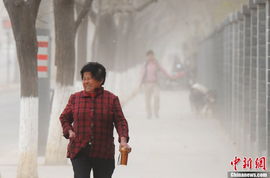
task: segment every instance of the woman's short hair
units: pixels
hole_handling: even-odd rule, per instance
[[[98,81],[102,81],[101,85],[103,85],[105,83],[106,75],[106,71],[105,67],[101,64],[97,62],[88,62],[87,64],[83,66],[80,72],[81,76],[82,80],[83,79],[83,75],[85,72],[89,72],[91,73],[93,78]]]
[[[152,50],[148,50],[146,54],[147,56],[150,55],[154,55],[154,51]]]

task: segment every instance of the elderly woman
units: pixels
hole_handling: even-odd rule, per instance
[[[123,114],[118,97],[106,90],[101,86],[105,83],[106,73],[106,69],[101,64],[94,62],[89,62],[80,71],[84,90],[71,95],[67,104],[59,119],[60,119],[62,125],[64,138],[69,139],[67,154],[67,157],[71,159],[74,173],[74,178],[89,178],[91,170],[93,171],[94,178],[111,178],[115,167],[115,162],[114,158],[115,150],[113,131],[115,126],[119,136],[120,148],[124,147],[130,151],[131,149],[127,143],[129,139],[128,130],[128,124]]]

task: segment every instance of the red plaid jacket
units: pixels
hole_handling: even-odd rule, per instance
[[[113,132],[114,126],[118,133],[119,137],[118,141],[120,142],[120,137],[126,137],[129,141],[128,130],[128,124],[123,114],[118,97],[110,92],[103,89],[104,88],[100,88],[95,91],[95,95],[91,96],[84,91],[78,92],[71,95],[67,104],[59,119],[61,123],[63,130],[63,134],[65,138],[69,138],[69,131],[70,129],[74,131],[76,136],[75,138],[71,139],[68,145],[67,157],[74,158],[79,151],[89,143],[91,143],[91,148],[89,152],[89,157],[101,158],[108,159],[113,159],[115,151]]]

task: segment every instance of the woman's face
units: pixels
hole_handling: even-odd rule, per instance
[[[92,77],[92,76],[91,72],[84,72],[83,75],[83,87],[86,92],[93,92],[96,88],[100,88],[101,86],[102,81],[98,81],[93,78]]]
[[[148,54],[147,56],[147,60],[153,60],[155,58],[153,54]]]

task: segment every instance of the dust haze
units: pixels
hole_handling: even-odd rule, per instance
[[[268,129],[261,133],[259,128],[269,122],[266,114],[265,119],[265,124],[261,123],[259,118],[250,118],[251,125],[258,123],[256,139],[250,145],[247,138],[252,131],[245,132],[247,127],[244,116],[244,104],[237,100],[235,107],[242,111],[233,116],[229,116],[226,112],[230,100],[224,100],[228,94],[225,90],[220,91],[219,81],[230,81],[226,78],[219,77],[230,73],[222,72],[221,61],[232,58],[234,53],[225,46],[216,46],[224,42],[229,36],[229,30],[223,33],[218,30],[223,25],[235,14],[242,11],[244,5],[248,6],[250,2],[246,0],[166,0],[150,1],[147,5],[141,6],[149,0],[94,0],[92,10],[97,15],[95,24],[90,13],[83,22],[86,28],[78,30],[76,38],[75,49],[74,82],[72,91],[79,91],[83,89],[79,71],[86,62],[95,61],[102,63],[107,68],[107,76],[104,88],[119,96],[123,111],[129,125],[131,153],[129,155],[128,166],[117,166],[118,154],[117,132],[114,133],[116,148],[115,158],[116,162],[116,167],[113,178],[178,178],[182,177],[225,178],[228,171],[233,171],[234,167],[231,163],[237,155],[242,160],[245,156],[254,160],[263,156],[268,156]],[[16,46],[8,15],[1,0],[0,51],[0,110],[1,115],[0,178],[15,178],[19,158],[18,154],[20,114],[20,69],[17,59]],[[48,136],[50,120],[59,118],[51,118],[51,112],[55,95],[57,71],[55,55],[56,51],[53,0],[42,0],[40,6],[36,24],[38,29],[46,29],[46,34],[49,38],[48,55],[48,69],[44,74],[39,73],[39,94],[38,163],[38,174],[40,178],[73,178],[73,171],[70,161],[62,165],[51,165],[45,163],[46,155],[46,145]],[[147,53],[150,49],[154,52],[154,56],[162,69],[157,75],[157,82],[156,89],[151,89],[142,81],[147,64]],[[235,77],[232,91],[239,93],[245,91],[243,79]],[[197,98],[191,100],[194,84],[196,89],[202,91],[203,102],[199,107]],[[257,111],[266,110],[270,106],[257,104]],[[267,91],[263,93],[257,92],[257,102],[260,102],[259,95],[267,96]],[[241,117],[243,125],[231,119]],[[241,69],[241,59],[245,60],[244,52],[242,57],[237,64]],[[236,166],[240,170],[246,170],[240,163]],[[267,135],[262,141],[258,138],[262,135]],[[77,4],[82,4],[84,0],[77,0]],[[232,76],[238,67],[232,68]],[[264,5],[269,9],[269,0]],[[76,13],[83,7],[78,5]],[[228,66],[233,64],[224,62]],[[224,51],[218,54],[217,50]],[[237,83],[238,79],[243,85]]]

